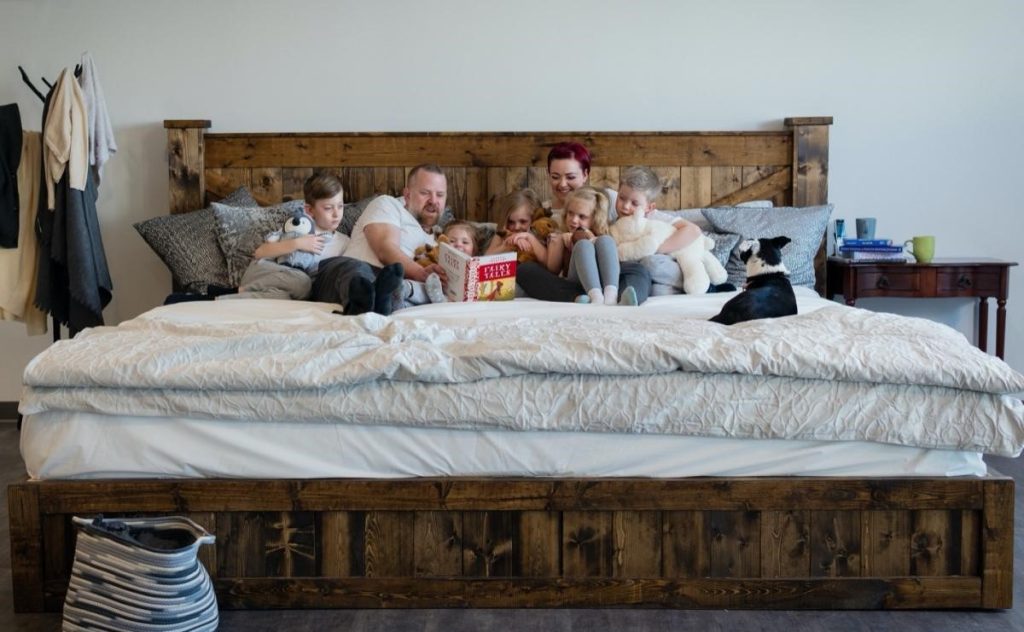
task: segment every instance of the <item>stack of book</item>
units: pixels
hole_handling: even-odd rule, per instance
[[[844,239],[840,249],[841,256],[857,262],[907,262],[902,246],[893,244],[891,239]]]

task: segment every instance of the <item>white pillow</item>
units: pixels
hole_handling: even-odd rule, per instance
[[[685,208],[687,209],[669,210],[664,210],[658,209],[657,213],[664,214],[660,217],[655,217],[662,221],[669,221],[680,218],[691,222],[697,225],[705,232],[710,232],[714,230],[712,226],[705,217],[703,213],[704,208]],[[774,203],[770,200],[756,200],[736,204],[732,208],[772,208]],[[730,208],[728,207],[711,207],[714,208]]]

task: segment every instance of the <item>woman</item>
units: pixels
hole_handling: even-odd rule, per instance
[[[592,157],[585,146],[575,142],[563,142],[553,146],[548,155],[548,174],[553,198],[544,205],[559,222],[563,212],[568,193],[588,184]],[[517,269],[517,283],[529,297],[547,301],[572,302],[583,293],[583,286],[577,281],[561,277],[551,272],[542,263],[531,262],[520,264]],[[618,289],[620,298],[625,290],[631,287],[635,293],[637,304],[641,304],[648,298],[651,287],[651,277],[649,271],[637,262],[623,262],[620,267]],[[615,199],[615,191],[605,190],[613,207]]]

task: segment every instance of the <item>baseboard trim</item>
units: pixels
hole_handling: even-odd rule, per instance
[[[13,420],[17,419],[18,413],[18,402],[14,401],[0,401],[0,420]]]

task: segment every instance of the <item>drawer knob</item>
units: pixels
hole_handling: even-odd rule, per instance
[[[879,277],[876,283],[876,289],[888,289],[890,285],[889,281],[887,277],[883,275]]]
[[[971,278],[965,275],[961,275],[958,280],[957,284],[959,289],[967,289],[971,288],[973,284]]]

